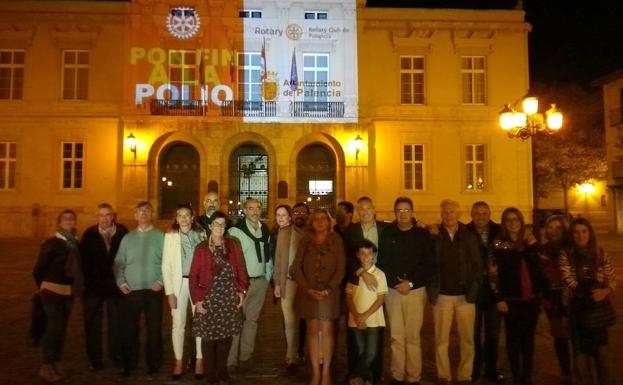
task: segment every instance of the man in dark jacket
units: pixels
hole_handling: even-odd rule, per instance
[[[383,230],[388,224],[376,220],[375,215],[375,208],[370,197],[365,196],[358,199],[356,209],[361,222],[353,223],[345,229],[343,238],[344,240],[346,260],[346,275],[345,280],[355,285],[359,285],[362,280],[369,289],[376,289],[377,283],[373,275],[364,270],[356,256],[357,246],[364,239],[371,241],[378,249],[380,237]],[[372,364],[372,371],[375,382],[380,381],[383,373],[383,340],[382,335],[384,327],[379,328],[381,335],[377,348],[380,353]],[[349,369],[353,366],[356,358],[354,355],[357,350],[349,332],[347,336],[348,356]]]
[[[211,223],[213,218],[212,217],[216,211],[220,209],[220,200],[217,192],[210,191],[205,195],[203,203],[205,211],[203,215],[198,216],[195,220],[206,232],[209,237],[210,231],[209,226]]]
[[[413,203],[409,197],[398,197],[393,205],[397,220],[382,232],[379,243],[378,267],[385,273],[389,289],[386,299],[387,314],[389,319],[391,336],[391,363],[392,385],[419,384],[421,379],[422,363],[420,336],[426,299],[426,287],[434,270],[433,252],[431,239],[427,231],[417,226],[413,216]]]
[[[86,350],[92,371],[102,368],[102,328],[103,308],[106,307],[108,331],[108,354],[115,364],[121,365],[120,330],[118,308],[120,296],[113,272],[113,263],[122,238],[128,231],[126,227],[115,222],[115,213],[111,205],[107,203],[103,203],[97,206],[97,224],[90,227],[85,231],[79,245],[84,276],[84,305],[83,303]]]
[[[440,205],[442,222],[434,241],[435,259],[436,270],[428,287],[429,298],[433,306],[435,329],[436,361],[438,380],[438,384],[448,384],[451,380],[451,372],[448,351],[450,336],[450,329],[454,318],[456,320],[460,343],[461,358],[457,373],[458,384],[471,384],[474,354],[474,336],[475,304],[482,279],[482,262],[478,241],[475,235],[463,224],[458,221],[460,217],[459,203],[452,200],[443,200]]]
[[[472,221],[466,226],[478,237],[481,256],[484,265],[481,288],[476,303],[476,315],[474,336],[475,340],[475,356],[472,377],[474,381],[479,378],[484,360],[485,372],[485,377],[490,381],[501,383],[505,381],[504,375],[497,370],[498,347],[501,320],[501,316],[496,308],[496,304],[490,286],[487,274],[487,260],[489,250],[500,231],[500,225],[491,221],[491,212],[487,202],[479,201],[473,204],[471,210]],[[484,325],[484,346],[482,339]]]

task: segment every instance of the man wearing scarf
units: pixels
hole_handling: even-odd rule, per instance
[[[243,367],[247,367],[254,349],[255,340],[257,329],[257,322],[263,305],[268,284],[272,275],[273,265],[270,256],[269,248],[270,240],[268,227],[260,221],[262,206],[260,202],[254,199],[249,199],[245,202],[243,210],[245,218],[236,225],[228,230],[228,234],[240,241],[250,285],[242,307],[244,321],[241,334],[234,337],[228,360],[228,366],[233,367],[239,364]]]

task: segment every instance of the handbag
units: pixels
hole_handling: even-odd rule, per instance
[[[589,329],[606,329],[616,324],[616,313],[609,296],[609,295],[600,302],[592,301],[586,309],[583,322],[585,327]]]

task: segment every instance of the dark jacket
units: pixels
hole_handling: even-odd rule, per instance
[[[432,241],[428,232],[414,225],[410,230],[405,231],[399,230],[397,223],[393,223],[385,228],[380,237],[380,247],[377,260],[377,267],[385,273],[389,287],[393,287],[399,283],[398,278],[409,280],[413,285],[412,289],[416,289],[422,287],[427,286],[434,271],[434,263]]]
[[[55,237],[47,240],[42,243],[37,261],[33,270],[33,274],[37,287],[41,286],[42,281],[71,286],[74,282],[74,277],[67,273],[66,265],[71,252],[71,248],[65,240]]]
[[[466,225],[468,229],[474,233],[478,241],[480,251],[483,265],[482,283],[480,287],[479,294],[477,301],[480,304],[484,306],[495,303],[493,293],[489,281],[487,271],[488,259],[489,251],[493,244],[493,242],[498,236],[501,230],[501,226],[493,221],[489,221],[488,226],[488,241],[485,245],[473,221]]]
[[[204,213],[204,214],[199,216],[195,218],[195,222],[199,225],[205,230],[207,236],[208,238],[211,232],[211,231],[208,226],[212,223],[214,213],[209,217]]]
[[[108,296],[116,294],[119,292],[113,271],[113,266],[115,257],[122,239],[129,230],[123,225],[116,224],[116,231],[111,240],[111,246],[107,252],[105,242],[98,229],[98,225],[90,226],[84,233],[79,244],[79,247],[82,260],[82,268],[84,276],[84,291],[85,296]]]
[[[459,223],[459,227],[455,235],[456,242],[458,242],[459,258],[459,282],[465,289],[465,298],[468,303],[474,303],[477,299],[482,281],[483,262],[481,256],[480,243],[474,234],[468,229],[466,225]],[[436,304],[440,289],[441,261],[441,251],[443,239],[443,233],[448,231],[440,225],[440,234],[434,238],[434,247],[435,271],[430,283],[427,288],[430,302]]]
[[[539,247],[537,243],[529,246],[524,246],[523,250],[516,249],[511,241],[496,239],[489,252],[488,271],[490,285],[496,302],[507,301],[515,301],[522,300],[521,267],[521,261],[525,260],[532,285],[532,295],[536,297],[541,295],[544,287],[544,279],[540,266],[540,262],[538,253]]]
[[[356,249],[357,244],[364,239],[363,228],[362,230],[361,221],[356,223],[353,223],[345,229],[343,237],[346,257],[346,271],[345,280],[357,286],[359,279],[354,273],[360,268],[360,263],[356,255],[357,250]],[[380,221],[376,221],[377,230],[380,244],[382,231],[389,225],[387,223]]]

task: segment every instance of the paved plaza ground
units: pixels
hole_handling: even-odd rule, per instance
[[[0,385],[8,384],[17,385],[39,383],[37,373],[40,362],[40,351],[32,346],[28,337],[28,330],[30,311],[30,298],[35,288],[31,273],[41,239],[0,239]],[[302,368],[294,375],[287,374],[283,367],[285,351],[285,340],[283,336],[280,306],[273,303],[271,296],[267,295],[259,326],[257,342],[252,368],[244,372],[235,374],[234,385],[267,384],[306,384],[308,379],[306,369]],[[137,384],[174,384],[169,375],[172,358],[170,338],[170,315],[165,309],[163,333],[164,345],[163,350],[164,364],[159,375],[150,381],[142,369],[128,379],[121,379],[118,370],[110,367],[96,373],[89,372],[83,346],[82,311],[80,301],[76,301],[71,317],[64,359],[71,376],[62,383],[97,385],[120,383]],[[542,313],[539,322],[536,339],[535,368],[535,385],[552,385],[561,383],[546,320]],[[422,385],[434,384],[435,374],[432,313],[428,308],[422,335],[424,370]],[[623,236],[601,235],[600,240],[605,249],[609,252],[619,276],[623,276]],[[618,364],[623,356],[623,327],[620,321],[611,331],[611,350],[615,377],[623,377],[623,365]],[[343,383],[345,372],[345,361],[344,334],[342,330],[338,346],[334,385]],[[620,287],[614,298],[620,320],[623,315],[623,297]],[[453,330],[453,348],[451,357],[454,367],[458,361],[458,353],[456,347],[456,334]],[[509,373],[503,346],[500,361],[502,368]],[[201,383],[189,375],[180,383],[193,384]],[[389,361],[388,343],[386,343],[385,360],[387,370]],[[389,380],[389,373],[384,376]]]

